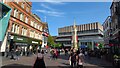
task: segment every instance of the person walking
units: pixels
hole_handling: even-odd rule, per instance
[[[16,50],[16,60],[19,60],[20,51],[18,47]]]
[[[36,60],[34,64],[33,68],[46,68],[44,60],[44,55],[42,50],[41,53],[39,49],[38,52]]]
[[[58,51],[56,49],[55,54],[57,60],[58,57]]]
[[[9,49],[10,48],[6,47],[6,57],[10,56],[9,55]]]
[[[79,55],[78,53],[77,65],[77,68],[83,68],[84,59],[84,55],[81,50]]]
[[[69,59],[71,67],[72,68],[76,67],[77,54],[75,50],[74,49],[69,58]]]

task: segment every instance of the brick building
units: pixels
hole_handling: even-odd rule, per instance
[[[11,16],[10,17],[8,29],[6,35],[7,33],[8,41],[7,41],[8,43],[6,47],[7,47],[11,50],[12,49],[16,50],[14,49],[19,48],[23,50],[23,51],[27,51],[29,49],[32,51],[34,51],[38,49],[40,49],[40,48],[42,44],[42,40],[43,36],[42,37],[43,32],[44,28],[45,30],[44,25],[45,27],[44,23],[42,23],[41,19],[35,14],[31,12],[32,4],[33,3],[28,0],[24,0],[21,2],[7,2],[5,1],[4,3],[12,8]]]

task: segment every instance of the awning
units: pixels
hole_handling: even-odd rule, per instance
[[[87,48],[87,45],[81,45],[80,48]]]

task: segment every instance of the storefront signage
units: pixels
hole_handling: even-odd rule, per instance
[[[27,43],[14,43],[17,45],[26,45],[27,47]]]
[[[34,41],[31,42],[37,44],[39,43],[35,41]]]
[[[17,38],[17,40],[22,40],[20,41],[24,40],[21,38]]]

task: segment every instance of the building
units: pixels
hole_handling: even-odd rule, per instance
[[[114,49],[112,50],[114,53],[118,53],[119,52],[120,42],[120,26],[119,28],[120,24],[120,0],[113,0],[112,4],[110,8],[111,12],[111,17],[112,21],[111,26],[112,24],[111,29],[112,27],[111,32],[111,38],[110,43],[112,44],[114,45],[112,45]]]
[[[43,34],[42,42],[42,46],[43,48],[48,45],[47,42],[47,41],[49,34],[49,30],[48,23],[44,22],[43,24],[44,24],[43,28],[43,32],[42,36]]]
[[[110,42],[108,42],[112,39],[110,38],[111,32],[111,16],[108,16],[103,24],[103,29],[104,33],[103,31],[104,35],[104,45],[107,47],[109,47]]]
[[[88,47],[94,50],[95,44],[101,42],[103,42],[103,28],[101,24],[97,22],[95,22],[93,23],[79,25],[76,25],[77,29],[77,34],[78,38],[77,42],[78,40],[78,45],[84,47],[82,46]],[[72,39],[72,35],[73,25],[69,26],[67,26],[60,28],[58,28],[58,35],[56,41],[56,42],[60,43],[64,45],[64,47],[71,47],[72,43],[71,45]]]
[[[37,15],[31,12],[32,4],[33,3],[27,0],[25,0],[21,2],[3,2],[7,5],[12,8],[11,16],[10,17],[9,24],[7,32],[8,41],[6,42],[8,43],[6,47],[11,51],[13,48],[14,50],[18,48],[23,50],[24,51],[31,50],[29,51],[34,51],[34,52],[42,46],[42,36],[44,28],[43,25],[44,27],[44,25],[40,19]]]

